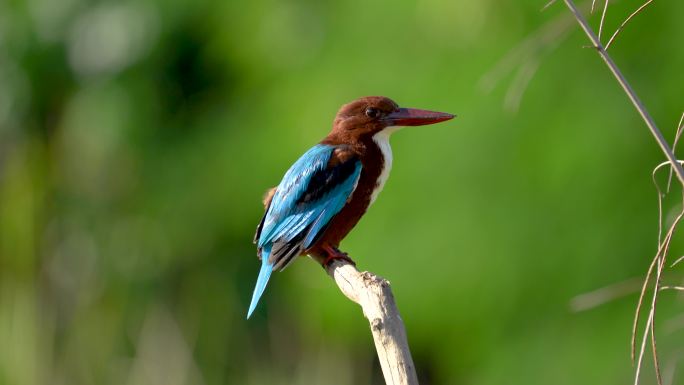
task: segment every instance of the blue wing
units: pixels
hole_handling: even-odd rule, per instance
[[[272,271],[283,269],[297,256],[312,245],[324,231],[330,221],[343,207],[355,189],[361,172],[361,162],[355,155],[339,162],[329,162],[335,149],[344,150],[344,147],[319,144],[313,147],[297,160],[287,172],[279,185],[259,226],[255,238],[262,261],[262,266],[247,317],[250,316],[265,288]]]

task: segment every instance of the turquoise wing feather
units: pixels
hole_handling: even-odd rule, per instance
[[[331,157],[337,146],[319,144],[313,147],[298,159],[287,172],[278,186],[269,206],[258,228],[255,239],[262,261],[262,265],[248,313],[249,318],[265,288],[272,271],[283,269],[305,250],[312,246],[325,229],[330,220],[342,209],[354,190],[360,176],[362,166],[358,157],[352,157],[342,162],[334,162],[334,166],[329,165]]]

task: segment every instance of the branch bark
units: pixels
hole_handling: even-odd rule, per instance
[[[334,260],[326,269],[327,273],[334,279],[339,288],[345,296],[362,307],[364,316],[368,319],[375,344],[377,353],[386,384],[391,385],[418,385],[417,376],[408,343],[405,328],[397,307],[388,281],[369,272],[359,272],[351,262],[340,260]]]

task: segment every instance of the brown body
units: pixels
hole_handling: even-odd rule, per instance
[[[329,256],[323,246],[328,245],[336,249],[340,243],[358,222],[368,209],[371,201],[371,195],[377,186],[377,182],[384,166],[384,159],[381,151],[375,142],[370,137],[369,139],[358,143],[348,150],[360,157],[362,164],[362,169],[357,186],[345,207],[332,219],[327,229],[319,241],[312,247],[306,251],[307,254],[325,258]],[[325,141],[322,142],[326,144],[332,144]],[[350,156],[343,153],[341,156]],[[336,155],[337,151],[332,155]]]

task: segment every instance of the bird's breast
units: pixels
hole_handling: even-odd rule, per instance
[[[389,141],[389,137],[392,131],[391,129],[386,129],[379,132],[373,136],[373,140],[381,152],[382,158],[382,164],[380,173],[373,188],[370,199],[370,204],[373,204],[379,194],[382,190],[389,176],[392,167],[393,157],[391,147]]]

